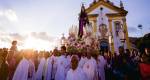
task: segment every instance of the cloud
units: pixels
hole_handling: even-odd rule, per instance
[[[2,42],[11,43],[11,42],[10,38],[6,37],[0,39],[1,41]]]
[[[24,41],[25,40],[27,36],[19,34],[20,33],[12,33],[0,32],[0,40],[3,42],[10,42],[14,40],[20,41]]]
[[[0,16],[3,16],[4,14],[4,12],[0,11]]]
[[[11,45],[11,43],[13,40],[17,40],[18,44],[18,46],[22,47],[23,46],[24,46],[25,41],[26,43],[26,39],[27,41],[29,37],[31,37],[35,39],[36,40],[44,42],[51,43],[46,45],[56,46],[55,43],[56,45],[57,38],[49,35],[45,32],[32,32],[27,34],[13,33],[9,33],[0,31],[0,47],[10,47]]]
[[[48,41],[52,41],[56,38],[49,35],[45,32],[32,32],[31,35],[32,37],[43,40]]]
[[[136,27],[131,27],[129,25],[128,29],[128,32],[130,37],[135,37],[136,35],[136,37],[141,35],[141,33],[140,29],[139,29]]]
[[[0,10],[0,18],[5,18],[10,21],[13,22],[17,22],[18,20],[18,16],[17,16],[15,11],[11,9],[8,9],[4,10]]]
[[[0,40],[1,40],[5,42],[10,42],[14,40],[20,41],[23,42],[24,41],[30,36],[36,39],[40,39],[46,41],[53,42],[56,38],[47,34],[46,32],[32,32],[28,34],[24,34],[14,33],[10,33],[0,32]]]
[[[24,41],[27,37],[26,35],[22,35],[18,33],[11,33],[8,35],[12,38],[11,39],[20,41]]]
[[[3,46],[7,47],[5,46],[10,47],[11,43],[13,40],[17,40],[18,42],[19,47],[21,44],[22,46],[22,44],[24,40],[22,39],[25,39],[25,36],[22,35],[17,33],[12,33],[0,32],[0,40],[1,44],[0,42],[0,47],[5,47]],[[10,45],[7,45],[8,44]]]
[[[132,33],[137,32],[139,30],[135,27],[128,27],[128,31]]]

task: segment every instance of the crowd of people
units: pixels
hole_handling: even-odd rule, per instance
[[[150,47],[146,47],[145,49],[145,53],[139,54],[138,50],[132,49],[134,50],[130,50],[128,49],[124,50],[124,47],[120,46],[119,49],[119,54],[115,53],[111,53],[111,51],[104,50],[104,51],[92,48],[91,46],[86,45],[79,49],[73,46],[61,46],[60,50],[56,48],[52,51],[36,51],[28,49],[29,50],[24,50],[18,51],[17,48],[17,41],[13,41],[12,43],[12,47],[9,49],[5,49],[7,48],[0,49],[0,80],[149,80],[150,78],[150,74],[148,70],[150,70]]]

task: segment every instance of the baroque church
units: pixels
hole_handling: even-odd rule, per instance
[[[119,7],[114,5],[113,3],[108,0],[95,0],[89,5],[90,6],[86,8],[86,12],[88,16],[88,18],[91,24],[92,24],[93,34],[99,34],[100,32],[99,38],[100,42],[100,46],[102,47],[106,47],[108,46],[112,52],[118,51],[118,47],[121,46],[122,46],[126,49],[130,49],[130,45],[128,35],[128,30],[126,20],[126,16],[128,12],[128,11],[125,10],[123,5],[122,1],[120,1],[120,5]]]
[[[82,13],[82,8],[85,9],[85,12],[88,19],[88,24],[90,24],[90,26],[87,26],[87,25],[82,28],[87,28],[92,27],[89,29],[85,29],[81,31],[83,34],[84,35],[83,31],[84,32],[86,32],[90,31],[94,37],[99,43],[98,42],[100,50],[105,49],[110,50],[113,54],[114,52],[118,53],[118,48],[123,45],[124,49],[130,49],[130,44],[128,36],[128,30],[126,20],[126,18],[128,11],[127,12],[124,8],[123,2],[121,0],[120,2],[120,6],[117,6],[113,4],[114,3],[108,0],[93,0],[93,1],[89,6],[85,8],[84,5],[82,5],[81,10]],[[74,31],[77,35],[77,30],[79,34],[80,32],[80,18],[79,21],[79,32],[77,28],[74,28]],[[81,13],[80,12],[79,19],[81,15]],[[70,29],[69,32],[71,32]],[[84,18],[83,19],[84,21]],[[84,22],[83,23],[84,25]]]

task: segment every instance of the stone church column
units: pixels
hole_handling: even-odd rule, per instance
[[[108,20],[109,24],[109,28],[110,32],[112,35],[112,39],[115,39],[113,37],[112,31],[113,33],[112,28],[112,20],[110,19]],[[111,51],[113,55],[114,53],[114,42],[113,42],[109,45],[111,46]],[[115,40],[111,40],[113,41]]]
[[[126,18],[124,18],[122,19],[123,23],[123,28],[125,31],[125,37],[128,50],[129,48],[130,50],[130,44],[128,35],[128,31],[126,22]]]
[[[94,34],[97,32],[97,20],[93,20],[94,24],[93,26],[93,30]]]

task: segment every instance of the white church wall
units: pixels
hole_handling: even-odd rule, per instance
[[[116,33],[115,22],[117,21],[121,23],[121,26],[123,24],[122,20],[113,20],[112,23],[112,29],[113,33],[114,43],[115,50],[118,54],[119,53],[118,50],[119,46],[122,46],[122,44],[120,40],[120,37],[116,35]],[[126,50],[127,46],[126,41],[124,44],[124,47]],[[123,25],[122,27],[122,32],[123,30]]]
[[[108,18],[106,16],[107,13],[118,13],[102,5],[100,6],[88,14],[99,14],[98,18],[97,19],[97,32],[99,28],[100,23],[101,25],[102,23],[102,22],[107,25],[108,30],[109,29]],[[104,14],[101,14],[100,8],[104,8],[103,9],[102,13]],[[102,18],[103,15],[103,21],[102,21],[101,17]]]
[[[118,40],[116,36],[116,34],[114,24],[115,26],[114,22],[116,21],[112,21],[112,32],[114,44],[114,50],[117,54],[118,52]]]
[[[117,13],[117,12],[106,7],[102,5],[101,5],[95,9],[88,14],[98,14],[100,10],[101,7],[103,7],[103,11],[106,13]]]

